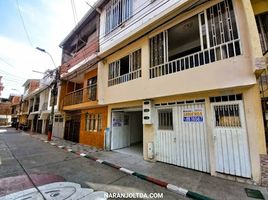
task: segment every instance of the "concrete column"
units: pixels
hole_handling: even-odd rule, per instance
[[[258,85],[254,85],[254,86],[245,91],[243,95],[244,100],[245,114],[247,125],[248,140],[250,153],[250,158],[252,170],[252,177],[255,182],[260,183],[261,179],[260,160],[260,154],[266,154],[266,146],[265,135],[263,119],[262,112],[260,95]]]

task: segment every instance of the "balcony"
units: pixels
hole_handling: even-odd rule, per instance
[[[88,86],[88,87],[77,90],[70,93],[65,96],[64,99],[63,105],[66,106],[74,105],[83,103],[87,102],[96,101],[97,93],[97,84],[95,84]]]

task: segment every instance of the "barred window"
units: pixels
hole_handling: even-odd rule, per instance
[[[100,113],[94,114],[96,113],[86,113],[85,122],[85,131],[95,132],[99,132],[102,131],[102,114]]]
[[[96,100],[97,90],[97,78],[96,76],[90,79],[89,78],[87,82],[88,90],[88,99],[92,101],[95,101]]]
[[[173,130],[173,116],[172,109],[161,109],[159,110],[158,111],[158,129],[161,130]]]
[[[141,77],[141,49],[138,50],[116,61],[109,64],[108,86],[110,86],[118,84],[132,80]]]
[[[214,106],[215,118],[215,126],[218,127],[235,127],[233,128],[241,127],[241,124],[239,110],[239,105],[237,104],[232,104],[230,105],[222,105]]]
[[[107,34],[109,33],[121,24],[132,16],[133,4],[133,0],[112,0],[107,4],[106,9],[106,16],[105,33]]]
[[[232,0],[225,0],[191,17],[153,37],[150,40],[150,78],[154,78],[165,75],[189,69],[232,57],[238,56],[242,54],[241,45],[237,27],[234,9],[232,2]]]
[[[261,44],[263,54],[266,54],[268,51],[268,12],[261,14],[257,16],[256,15],[256,20],[258,28],[259,36]]]

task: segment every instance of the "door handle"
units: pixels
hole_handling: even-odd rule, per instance
[[[173,142],[176,143],[176,138],[173,138]]]

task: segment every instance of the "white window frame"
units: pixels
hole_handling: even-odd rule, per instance
[[[125,74],[121,75],[120,74],[121,68],[121,64],[120,60],[127,56],[124,56],[118,60],[115,61],[109,64],[108,65],[109,69],[108,70],[108,86],[111,86],[126,82],[127,82],[131,80],[136,79],[141,77],[141,73],[142,57],[142,50],[140,49],[137,50],[127,55],[129,58],[129,72]],[[136,56],[136,66],[134,66],[133,58],[134,60]]]
[[[111,32],[127,20],[132,16],[133,12],[133,0],[110,0],[110,1],[106,6],[105,10],[106,10],[105,29],[105,34],[109,34]]]
[[[169,56],[168,53],[168,31],[170,28],[164,31],[157,34],[150,38],[150,48],[151,46],[151,41],[160,34],[163,34],[164,52],[164,63],[156,65],[153,65],[154,58],[150,57],[150,78],[154,78],[172,73],[174,73],[195,67],[207,64],[220,60],[226,59],[237,56],[242,55],[242,51],[240,38],[235,11],[234,7],[232,4],[234,15],[235,16],[231,16],[230,5],[229,4],[231,0],[224,0],[197,14],[198,18],[199,28],[199,35],[200,39],[201,51],[196,52],[170,61],[168,61]],[[209,28],[208,14],[216,5],[219,10],[222,3],[226,7],[226,12],[230,12],[224,17],[225,21],[219,21],[216,25],[220,27],[220,35],[216,35],[218,34],[215,29],[213,31],[213,24],[211,24],[211,31]],[[201,18],[203,14],[205,21],[205,31],[206,37],[203,39],[202,27],[202,23]],[[213,44],[211,45],[210,41],[211,37],[210,34],[210,30],[213,34]],[[225,33],[224,27],[224,23],[227,23],[228,28],[227,33]],[[219,18],[222,20],[223,13],[218,12],[218,14],[221,14]],[[220,36],[220,43],[217,42],[217,36]],[[233,22],[235,22],[236,26],[234,30],[233,26]],[[209,21],[215,23],[214,18]],[[206,40],[206,48],[204,45],[204,39]],[[236,39],[234,36],[235,33],[238,37]],[[150,56],[152,56],[152,52],[150,49]],[[225,34],[228,34],[228,40],[226,40],[227,36]],[[195,16],[191,16],[190,18]]]

